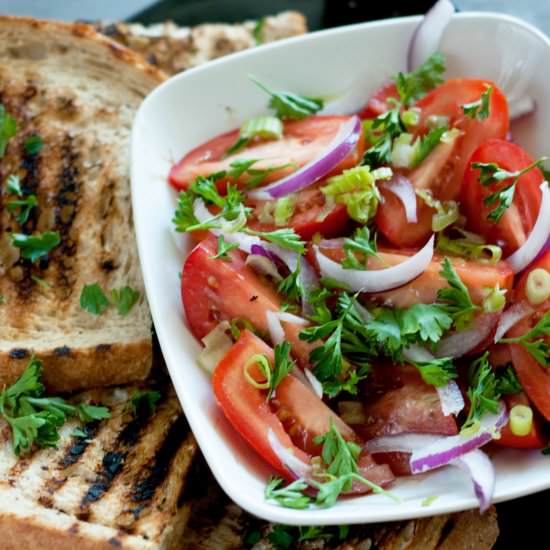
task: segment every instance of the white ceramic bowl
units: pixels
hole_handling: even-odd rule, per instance
[[[407,45],[420,18],[413,17],[362,24],[315,33],[236,54],[178,75],[157,88],[144,101],[136,117],[132,139],[132,185],[133,207],[142,269],[157,335],[182,406],[206,459],[219,483],[233,500],[253,514],[277,522],[300,525],[361,523],[403,519],[468,509],[477,506],[469,478],[457,469],[447,468],[429,474],[399,479],[391,491],[402,499],[401,505],[376,495],[344,500],[331,509],[289,510],[264,501],[264,487],[270,471],[226,421],[214,400],[208,376],[195,364],[199,346],[187,328],[180,300],[179,274],[190,245],[187,238],[174,232],[171,222],[177,198],[166,182],[171,164],[200,143],[220,133],[239,126],[246,119],[266,112],[267,96],[247,79],[249,72],[274,87],[314,96],[340,95],[340,99],[329,109],[343,113],[358,109],[381,83],[405,67]],[[512,95],[530,94],[538,103],[537,115],[514,126],[514,136],[534,157],[548,152],[548,129],[550,125],[550,79],[546,76],[550,60],[550,42],[537,30],[519,20],[497,14],[463,13],[454,16],[444,35],[440,49],[447,55],[448,75],[494,79]],[[497,471],[495,502],[511,499],[550,487],[550,461],[542,453],[499,450],[493,456]],[[438,496],[431,506],[422,506],[423,499]]]

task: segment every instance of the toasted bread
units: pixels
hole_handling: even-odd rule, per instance
[[[287,11],[263,18],[260,23],[252,21],[236,24],[218,24],[208,23],[189,28],[183,28],[169,22],[145,26],[138,24],[117,23],[111,24],[97,24],[96,29],[120,43],[143,55],[148,62],[169,74],[173,74],[196,66],[219,57],[264,43],[304,34],[307,30],[305,17],[296,11]]]
[[[3,298],[0,308],[0,387],[13,381],[23,370],[32,353],[44,361],[44,379],[50,390],[61,391],[126,383],[145,379],[151,367],[151,324],[140,271],[131,215],[128,157],[129,137],[134,113],[145,95],[163,79],[162,73],[145,63],[141,57],[98,34],[88,25],[55,23],[22,18],[0,17],[0,99],[9,114],[17,119],[17,134],[8,144],[6,154],[0,162],[0,293]],[[82,287],[97,282],[108,292],[112,289],[129,286],[138,291],[141,298],[127,316],[120,316],[114,306],[97,316],[83,310],[79,304]],[[58,231],[62,241],[48,255],[33,262],[20,256],[20,251],[11,244],[10,233],[40,234],[46,231]],[[19,224],[6,207],[6,179],[12,174],[19,175],[23,192],[36,195],[38,202],[25,223]],[[29,154],[23,145],[26,138],[34,134],[41,135],[44,145],[39,154]]]
[[[13,453],[7,429],[0,430],[0,547],[4,550],[27,550],[42,545],[59,550],[100,550],[113,548],[159,550],[175,550],[182,547],[182,536],[189,513],[189,503],[180,499],[192,460],[197,448],[173,390],[165,386],[156,388],[163,394],[153,415],[145,407],[134,413],[128,403],[135,388],[98,390],[75,397],[77,401],[91,399],[111,406],[111,419],[98,423],[92,423],[84,426],[85,439],[70,436],[79,423],[71,420],[62,429],[58,449],[44,449],[18,459]]]

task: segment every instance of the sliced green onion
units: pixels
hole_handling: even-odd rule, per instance
[[[246,379],[253,387],[264,390],[270,388],[271,378],[271,368],[267,357],[263,354],[255,354],[245,363],[243,372]],[[256,365],[265,379],[265,382],[258,382],[250,373],[250,368],[254,365]]]
[[[247,139],[251,139],[255,137],[259,137],[265,139],[277,140],[282,138],[283,132],[283,126],[282,122],[279,118],[272,116],[265,116],[251,119],[245,123],[243,125],[240,130],[240,137]]]
[[[230,331],[232,336],[234,340],[239,340],[242,330],[248,330],[256,334],[257,333],[256,329],[252,323],[248,319],[244,318],[235,318],[230,323]]]
[[[436,210],[436,214],[433,215],[432,220],[432,231],[439,232],[453,224],[458,220],[460,215],[458,205],[455,201],[441,201],[434,198],[430,191],[424,190],[416,190],[416,193],[427,205]]]
[[[405,111],[401,115],[402,122],[407,126],[414,126],[418,125],[419,121],[420,121],[421,109],[417,108],[418,107],[414,107]]]
[[[426,126],[431,129],[436,128],[445,127],[449,127],[449,117],[445,116],[434,115],[430,115],[426,121]]]
[[[396,138],[394,140],[391,153],[392,163],[395,167],[399,167],[408,168],[412,167],[414,159],[417,153],[420,141],[416,140],[413,144],[413,138],[412,134],[406,133],[402,133]]]
[[[457,239],[451,239],[444,233],[440,233],[437,242],[437,248],[440,252],[465,257],[465,258],[477,260],[484,263],[495,264],[501,260],[502,256],[502,249],[496,245],[485,244],[483,238],[473,233],[457,228],[452,230],[464,236]]]
[[[266,201],[260,211],[258,215],[258,221],[261,223],[274,223],[274,203],[270,201]]]
[[[536,268],[529,273],[526,284],[526,295],[529,302],[533,305],[539,305],[546,301],[550,296],[550,273],[546,270],[542,268]]]
[[[509,423],[510,429],[513,435],[522,437],[530,434],[533,424],[533,411],[529,406],[523,405],[514,405],[510,411]]]
[[[444,132],[440,139],[441,142],[446,143],[448,144],[453,142],[460,134],[461,136],[461,131],[456,128],[454,128],[445,132]]]
[[[507,289],[501,289],[497,283],[497,286],[493,288],[488,288],[484,289],[485,297],[482,304],[483,310],[488,313],[500,311],[505,307],[506,301],[505,294]]]
[[[283,226],[287,225],[293,214],[296,201],[295,195],[291,194],[277,200],[275,204],[274,213],[274,220],[276,226]]]
[[[361,223],[365,223],[374,216],[377,210],[380,199],[380,195],[376,183],[376,179],[386,179],[391,178],[392,173],[391,169],[377,170],[371,172],[369,166],[356,166],[356,167],[346,170],[340,175],[330,178],[327,185],[320,189],[326,197],[333,197],[336,203],[346,205],[349,217]]]

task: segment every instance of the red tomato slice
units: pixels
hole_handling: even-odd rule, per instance
[[[265,354],[273,362],[273,351],[261,340],[248,331],[243,331],[241,337],[231,348],[214,370],[212,381],[215,396],[226,417],[241,435],[267,462],[288,479],[293,478],[272,448],[267,437],[270,428],[283,447],[291,450],[295,456],[305,462],[309,462],[310,454],[318,455],[321,449],[312,442],[314,438],[327,432],[330,427],[331,419],[345,439],[362,443],[353,430],[347,425],[309,389],[293,376],[288,376],[282,380],[276,390],[276,399],[268,403],[266,399],[265,392],[254,387],[246,380],[243,369],[248,359],[259,352]],[[388,466],[377,465],[367,453],[362,453],[359,472],[373,482],[385,486],[394,479]],[[354,488],[354,492],[365,492],[365,486]]]
[[[550,371],[541,366],[520,344],[512,344],[510,348],[514,368],[524,390],[531,401],[543,416],[550,421]],[[506,337],[517,337],[531,329],[542,316],[550,310],[550,298],[537,307],[534,315],[529,319],[525,319],[517,324],[507,333]],[[550,272],[550,251],[547,251],[540,259],[533,263],[529,270],[523,274],[518,283],[514,292],[514,301],[519,302],[526,299],[525,291],[526,281],[531,270],[538,268],[543,268]]]
[[[310,240],[317,232],[328,238],[339,236],[346,233],[350,225],[350,220],[348,216],[346,206],[338,204],[334,205],[330,211],[325,212],[325,198],[319,187],[326,184],[326,181],[303,190],[296,194],[295,210],[289,221],[285,223],[285,227],[290,227],[305,240]],[[254,211],[248,225],[255,230],[264,231],[270,231],[281,228],[272,223],[260,223],[262,213],[267,202],[273,203],[273,201],[253,201]]]
[[[214,370],[212,380],[214,394],[227,419],[244,439],[274,468],[288,479],[292,479],[292,475],[273,450],[268,438],[268,430],[272,430],[275,436],[283,447],[289,449],[303,462],[309,463],[310,459],[309,455],[299,448],[295,446],[275,413],[271,411],[269,404],[266,400],[265,393],[251,385],[244,376],[244,366],[249,358],[258,353],[263,353],[272,358],[272,350],[261,340],[248,331],[244,331],[238,341],[233,345]]]
[[[369,100],[365,107],[358,113],[358,116],[363,119],[368,119],[377,117],[387,111],[390,107],[386,101],[391,98],[399,101],[400,97],[394,82],[389,82],[378,89],[375,93]]]
[[[441,269],[442,257],[435,255],[423,274],[412,281],[398,288],[384,292],[363,295],[369,300],[392,307],[404,308],[419,303],[431,304],[436,301],[438,290],[448,285],[446,281],[440,274]],[[484,298],[484,288],[494,288],[497,284],[511,292],[514,274],[506,262],[500,262],[494,265],[490,265],[455,257],[449,257],[457,273],[468,289],[474,303],[481,304]],[[402,262],[416,252],[408,251],[395,251],[387,249],[379,251],[377,257],[369,258],[368,263],[369,269],[382,269],[396,265]],[[335,261],[341,261],[345,255],[341,246],[337,248],[322,248],[321,252]],[[308,249],[308,259],[318,269],[313,252]]]
[[[218,136],[187,153],[171,170],[169,176],[170,183],[177,189],[185,190],[195,178],[230,169],[230,164],[237,159],[259,159],[253,167],[259,169],[281,166],[291,163],[293,166],[269,174],[264,180],[265,184],[277,180],[321,155],[339,131],[340,127],[350,117],[340,116],[312,116],[302,120],[284,122],[284,134],[282,139],[269,141],[256,141],[234,154],[224,157],[226,149],[236,141],[239,131],[235,130]],[[364,152],[364,138],[363,133],[355,150],[336,167],[332,173],[338,173],[357,164]],[[245,182],[248,176],[244,174],[238,182]],[[225,182],[220,179],[220,186]]]
[[[498,446],[525,449],[539,449],[545,447],[549,439],[544,436],[543,430],[542,419],[535,409],[533,420],[533,425],[530,433],[525,436],[518,436],[513,434],[508,423],[504,427],[501,431],[501,437],[492,441]],[[524,393],[514,395],[510,395],[504,397],[509,410],[516,405],[531,405],[527,397]]]
[[[511,253],[522,245],[533,228],[539,212],[542,194],[539,186],[544,180],[544,174],[537,168],[531,170],[519,178],[512,205],[506,210],[499,222],[492,222],[487,219],[490,212],[496,205],[487,206],[483,203],[484,199],[492,193],[509,185],[512,181],[508,180],[487,186],[482,185],[479,181],[479,170],[472,168],[471,164],[476,162],[485,163],[495,163],[503,169],[511,172],[523,169],[532,163],[533,159],[518,145],[505,140],[493,139],[481,145],[473,154],[469,162],[464,178],[462,192],[462,201],[468,221],[468,226],[474,231],[486,237],[489,242],[504,243],[507,254]]]
[[[193,334],[199,340],[211,331],[221,320],[246,319],[262,334],[269,334],[266,315],[267,311],[279,311],[282,301],[272,284],[262,279],[249,267],[245,264],[245,255],[236,249],[230,252],[228,261],[211,259],[217,252],[217,241],[211,237],[197,245],[188,257],[184,265],[181,283],[181,296],[188,323]],[[299,339],[298,334],[304,327],[289,323],[283,323],[287,339],[291,342],[294,355],[301,365],[307,365],[312,345]]]
[[[506,97],[492,82],[484,80],[466,79],[449,79],[417,102],[416,106],[422,110],[419,131],[424,134],[428,129],[426,125],[429,116],[448,116],[451,126],[460,129],[464,134],[456,140],[456,148],[451,170],[448,162],[438,176],[433,178],[427,185],[434,193],[435,197],[445,200],[456,199],[459,195],[462,181],[467,164],[472,154],[481,143],[493,138],[505,139],[509,126],[508,107]],[[482,93],[486,91],[488,85],[493,87],[491,98],[488,118],[484,120],[472,119],[464,115],[461,105],[479,100]]]

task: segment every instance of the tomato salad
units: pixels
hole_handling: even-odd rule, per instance
[[[268,96],[270,114],[249,120],[239,129],[217,136],[185,155],[170,171],[169,181],[180,193],[174,221],[177,231],[189,233],[197,244],[182,266],[181,297],[190,331],[205,345],[198,362],[212,373],[213,392],[226,418],[275,473],[266,486],[266,498],[279,505],[297,508],[331,505],[344,496],[373,492],[392,496],[390,487],[396,476],[413,475],[450,464],[469,472],[482,510],[490,504],[495,478],[492,462],[480,448],[487,444],[526,449],[542,449],[548,442],[546,432],[550,418],[550,253],[547,242],[550,231],[550,193],[539,161],[509,139],[508,100],[495,83],[485,80],[457,78],[444,81],[444,57],[437,52],[413,72],[399,74],[391,84],[385,84],[357,116],[322,116],[323,100],[274,90],[253,80]]]

